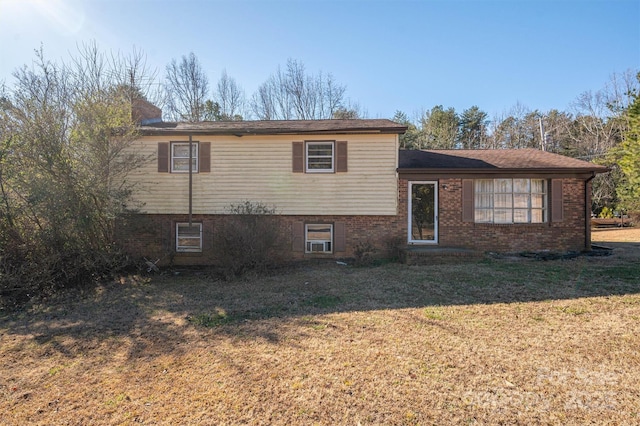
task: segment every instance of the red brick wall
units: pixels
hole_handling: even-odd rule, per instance
[[[149,102],[141,98],[133,99],[132,106],[132,119],[137,122],[141,122],[147,120],[160,120],[162,115],[162,110]]]
[[[439,238],[438,244],[442,247],[458,247],[486,251],[505,252],[538,251],[545,250],[558,251],[585,250],[585,183],[583,179],[575,178],[563,178],[563,221],[538,224],[481,224],[462,221],[462,179],[440,179],[438,192]],[[399,216],[406,216],[408,205],[407,193],[408,181],[400,178],[400,188],[404,188],[404,193],[400,195]]]
[[[326,216],[276,216],[283,236],[282,254],[287,258],[293,259],[316,258],[353,258],[358,248],[370,245],[375,248],[374,257],[387,257],[396,255],[397,247],[405,242],[402,221],[396,216]],[[203,253],[175,253],[175,222],[188,222],[188,215],[160,215],[140,214],[131,216],[118,224],[118,241],[131,256],[139,258],[144,257],[153,261],[160,259],[158,265],[205,265],[216,264],[215,248],[216,228],[224,222],[227,216],[223,215],[193,215],[193,221],[203,223]],[[331,223],[342,222],[345,226],[346,251],[329,254],[307,254],[302,251],[293,251],[293,226],[295,222],[310,223]]]

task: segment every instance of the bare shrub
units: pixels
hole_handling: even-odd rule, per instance
[[[361,266],[367,266],[372,265],[375,261],[375,254],[379,251],[369,240],[356,244],[354,251],[355,264]]]
[[[397,261],[401,260],[402,248],[405,244],[405,239],[402,237],[391,237],[384,240],[386,255],[392,260]]]
[[[221,225],[217,227],[214,240],[219,266],[224,276],[228,278],[242,275],[250,271],[262,272],[281,263],[282,257],[280,248],[283,242],[283,235],[276,215],[276,209],[259,202],[245,201],[238,204],[232,204],[227,209],[228,214]]]
[[[78,243],[40,236],[31,240],[26,240],[15,234],[5,233],[0,244],[0,309],[12,309],[19,308],[32,299],[43,300],[48,298],[65,288],[87,288],[104,279],[111,278],[114,274],[131,266],[131,260],[115,246],[105,247],[101,250],[93,250]]]

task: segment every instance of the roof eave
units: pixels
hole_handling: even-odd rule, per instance
[[[297,135],[320,134],[402,134],[407,129],[402,127],[396,128],[363,128],[341,129],[318,129],[288,130],[266,129],[233,130],[221,129],[196,129],[162,128],[140,128],[140,133],[145,136],[174,135],[183,135],[187,134],[198,135],[227,136],[254,136],[277,135]]]
[[[397,168],[398,174],[414,174],[418,173],[433,174],[505,174],[505,173],[524,174],[529,173],[533,174],[556,173],[562,174],[585,173],[605,173],[611,170],[605,167],[591,168],[575,168],[567,167],[565,168]]]

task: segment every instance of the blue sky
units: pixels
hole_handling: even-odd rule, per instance
[[[166,66],[171,60],[194,51],[214,86],[224,68],[250,96],[263,81],[289,58],[301,61],[310,73],[331,73],[338,82],[347,86],[347,96],[362,107],[370,117],[391,117],[397,109],[411,116],[440,103],[459,111],[477,105],[491,116],[506,112],[518,102],[532,110],[567,109],[581,92],[600,90],[614,73],[640,69],[640,0],[513,0],[387,1],[343,0],[238,1],[154,0],[0,0],[0,78],[11,85],[13,69],[33,61],[33,51],[43,45],[46,56],[53,60],[68,59],[79,43],[95,41],[102,50],[129,53],[134,47],[146,53],[148,65],[162,77]]]

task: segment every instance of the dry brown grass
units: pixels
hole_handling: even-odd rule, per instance
[[[632,227],[630,228],[596,228],[592,229],[592,242],[640,242],[640,227]]]
[[[392,264],[368,268],[324,264],[306,265],[276,275],[231,282],[214,281],[205,271],[140,278],[131,276],[84,294],[76,294],[0,318],[0,424],[310,424],[327,425],[508,424],[640,424],[640,244],[627,243],[616,248],[613,256],[551,261],[495,259],[466,264],[414,267]]]

